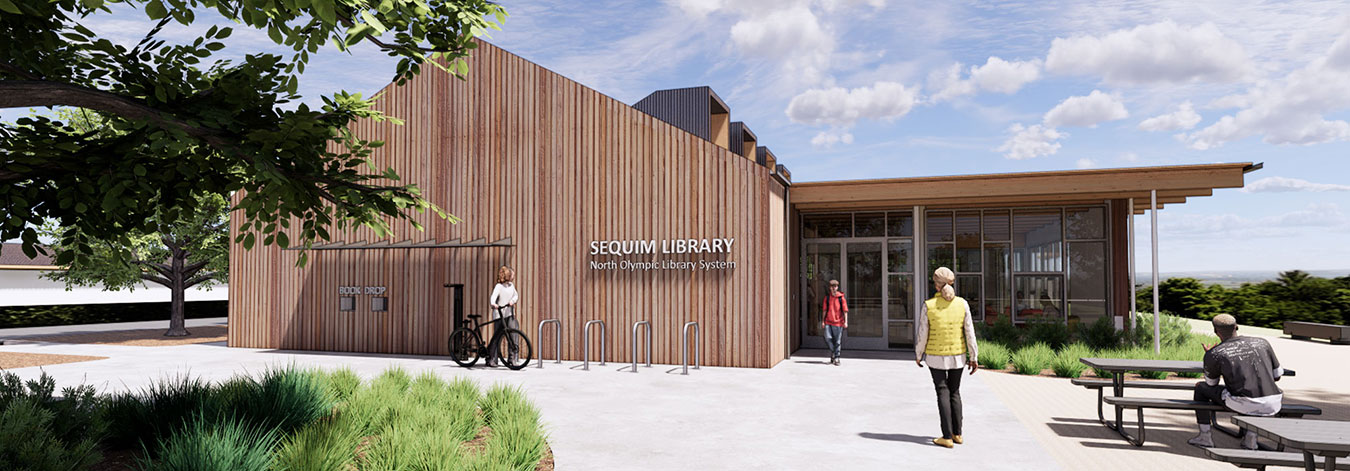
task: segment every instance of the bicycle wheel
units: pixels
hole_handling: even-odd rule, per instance
[[[497,359],[505,366],[513,370],[520,370],[528,364],[532,355],[532,350],[530,342],[523,332],[515,329],[506,329],[497,343]]]
[[[480,353],[483,349],[481,340],[474,331],[465,328],[461,328],[454,331],[449,338],[448,343],[449,352],[452,360],[460,366],[465,367],[470,367],[477,363],[479,359]]]

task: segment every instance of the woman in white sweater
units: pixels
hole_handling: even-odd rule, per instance
[[[490,305],[493,319],[503,319],[494,329],[510,328],[519,330],[519,325],[514,314],[519,298],[519,294],[514,284],[515,271],[507,266],[502,266],[497,270],[496,284],[490,297]],[[489,346],[489,356],[487,362],[488,366],[495,366],[499,338],[495,334]],[[510,350],[514,353],[514,344]],[[516,358],[510,358],[513,364]]]

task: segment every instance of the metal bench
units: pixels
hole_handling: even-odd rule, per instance
[[[1235,465],[1242,468],[1250,468],[1264,471],[1267,466],[1273,466],[1297,468],[1303,468],[1305,464],[1303,452],[1291,452],[1256,450],[1220,448],[1208,448],[1204,451],[1210,458]],[[1323,469],[1325,460],[1321,456],[1316,456],[1317,469]],[[1350,463],[1344,463],[1338,462],[1335,469],[1350,470]]]
[[[1231,412],[1226,407],[1208,402],[1180,399],[1105,396],[1102,400],[1108,404],[1128,409],[1132,408],[1137,410],[1137,437],[1125,436],[1134,446],[1142,446],[1145,440],[1144,409],[1161,409],[1203,411],[1208,411],[1213,419],[1215,414],[1219,412]],[[1306,415],[1319,415],[1323,412],[1316,407],[1298,404],[1283,404],[1282,409],[1276,416],[1297,418]],[[1211,420],[1213,428],[1233,436],[1238,437],[1242,435],[1242,430],[1229,430],[1219,424],[1216,420]]]
[[[1332,344],[1343,345],[1350,345],[1350,326],[1296,321],[1286,321],[1282,331],[1295,339],[1306,340],[1313,338],[1327,338]]]
[[[1100,422],[1106,423],[1103,411],[1103,403],[1104,391],[1113,387],[1112,381],[1108,379],[1093,379],[1075,378],[1071,380],[1071,384],[1097,390],[1098,401],[1096,406]],[[1165,381],[1126,381],[1123,384],[1125,388],[1160,389],[1167,390],[1194,390],[1195,382]]]

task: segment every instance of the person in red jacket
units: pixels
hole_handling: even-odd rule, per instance
[[[838,366],[840,362],[843,332],[848,326],[848,306],[845,296],[839,289],[839,281],[830,279],[829,284],[830,293],[822,304],[823,317],[822,324],[824,339],[831,352],[831,364]]]

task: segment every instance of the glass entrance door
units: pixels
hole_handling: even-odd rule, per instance
[[[822,335],[823,303],[829,293],[828,284],[830,280],[839,280],[849,306],[849,325],[844,342],[844,349],[888,349],[887,299],[885,239],[838,239],[827,242],[817,241],[805,241],[804,246],[802,291],[804,302],[802,321],[802,346],[806,348],[826,348]]]

